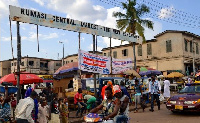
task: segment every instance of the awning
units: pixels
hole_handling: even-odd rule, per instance
[[[78,67],[78,62],[72,62],[67,64],[66,64],[58,69],[54,74],[54,75],[66,73],[71,71],[78,70],[79,70]]]

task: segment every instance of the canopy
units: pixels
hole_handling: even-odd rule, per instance
[[[141,67],[140,70],[140,72],[145,72],[149,70],[145,67]]]
[[[157,75],[161,75],[162,73],[160,71],[156,70],[149,70],[147,71],[143,71],[139,73],[141,76],[145,76],[145,75],[149,77],[152,76]]]
[[[24,72],[20,74],[20,83],[21,85],[26,84],[41,83],[43,82],[43,79],[42,79],[36,75],[35,74],[27,73]],[[6,82],[13,83],[13,85],[17,85],[17,75],[13,73],[11,74],[6,75],[0,79],[0,85],[2,82]]]
[[[123,73],[129,75],[133,74],[133,76],[137,76],[135,77],[140,78],[142,77],[134,70],[128,70]]]
[[[66,64],[58,69],[54,74],[54,75],[61,74],[75,70],[79,70],[78,67],[78,62],[73,62]]]
[[[173,72],[169,74],[165,77],[169,78],[182,77],[183,77],[185,76],[181,73],[177,72]]]

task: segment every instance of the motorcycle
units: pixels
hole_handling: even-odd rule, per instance
[[[95,113],[89,113],[88,115],[84,116],[84,121],[87,123],[114,123],[114,122],[111,118],[111,120],[104,121],[103,118],[104,115],[99,114]]]

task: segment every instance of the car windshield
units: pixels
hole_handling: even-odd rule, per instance
[[[200,85],[193,85],[189,86],[185,86],[180,92],[181,93],[200,93]]]

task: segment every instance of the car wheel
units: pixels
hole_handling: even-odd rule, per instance
[[[172,113],[178,113],[176,111],[172,110],[171,109]]]

